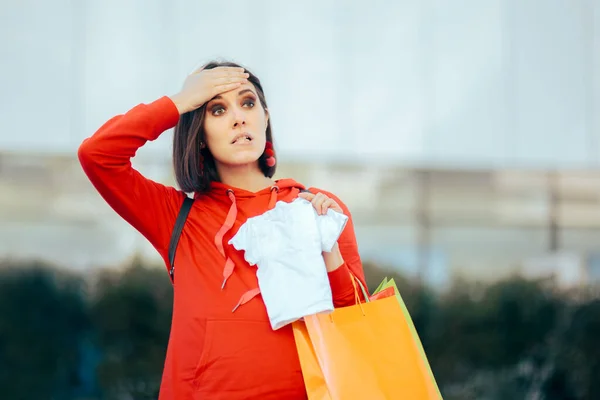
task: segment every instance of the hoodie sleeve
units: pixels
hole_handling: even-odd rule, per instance
[[[365,278],[362,262],[360,257],[351,214],[346,205],[336,196],[326,191],[314,188],[309,188],[310,192],[315,193],[320,192],[335,200],[341,207],[348,220],[338,240],[338,243],[344,263],[338,268],[328,274],[333,297],[333,302],[335,307],[342,307],[355,304],[354,289],[351,274],[355,277],[360,280],[368,294],[368,289]],[[360,297],[364,302],[364,297],[361,290],[357,286]]]
[[[148,239],[167,262],[168,244],[177,213],[183,201],[185,194],[172,187],[168,187],[148,179],[132,167],[131,159],[146,142],[157,139],[162,132],[176,125],[179,118],[179,113],[173,102],[165,96],[149,104],[139,104],[123,115],[115,116],[104,124],[90,137],[84,140],[78,150],[78,157],[84,172],[95,188],[107,203],[125,220]]]

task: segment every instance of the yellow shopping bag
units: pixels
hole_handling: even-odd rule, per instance
[[[411,329],[412,322],[408,323],[401,306],[395,296],[386,297],[370,301],[364,289],[361,285],[367,303],[361,303],[355,286],[356,305],[336,309],[330,314],[318,314],[305,317],[303,321],[297,321],[292,325],[309,400],[339,400],[366,399],[373,400],[384,399],[439,400],[441,397],[426,360],[421,353],[420,347],[416,344]]]

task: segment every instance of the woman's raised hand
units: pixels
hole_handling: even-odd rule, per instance
[[[170,97],[181,114],[195,110],[219,94],[232,90],[247,82],[249,74],[245,72],[244,68],[238,67],[217,67],[213,69],[198,69],[187,76],[180,92]]]

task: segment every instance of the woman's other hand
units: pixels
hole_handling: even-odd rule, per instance
[[[298,196],[311,202],[313,206],[319,215],[326,215],[328,208],[343,214],[343,210],[337,202],[331,198],[321,193],[314,194],[307,192],[301,192]],[[322,252],[327,272],[332,272],[338,269],[344,262],[343,258],[339,249],[338,243],[336,241],[330,252]]]
[[[335,211],[343,214],[343,211],[339,204],[333,199],[321,193],[314,194],[309,192],[302,192],[297,196],[309,201],[310,201],[315,209],[319,215],[325,215],[328,209],[331,209]]]

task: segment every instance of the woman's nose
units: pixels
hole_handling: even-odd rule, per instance
[[[232,111],[234,121],[234,125],[232,126],[236,127],[241,125],[245,125],[245,116],[243,110],[237,108]]]

